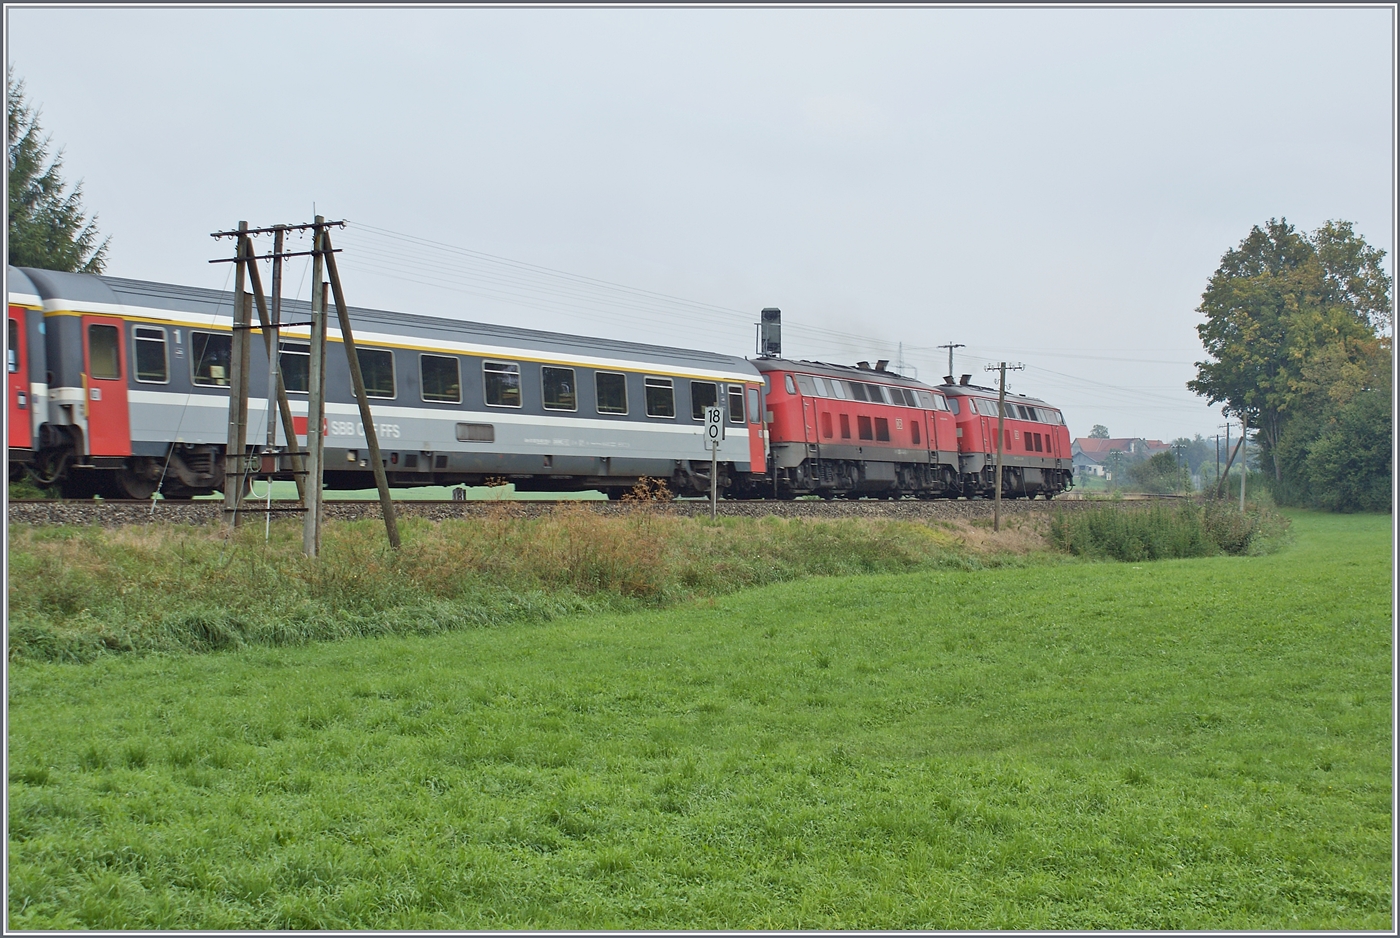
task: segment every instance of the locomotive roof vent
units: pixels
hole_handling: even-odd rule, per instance
[[[952,375],[947,375],[943,377],[943,385],[953,385],[955,382],[955,377]]]
[[[870,366],[868,361],[857,361],[857,367],[862,370],[870,370]]]
[[[970,374],[965,374],[960,377],[959,384],[965,386],[969,385],[972,375]]]
[[[781,358],[781,312],[779,308],[765,308],[761,310],[761,320],[758,326],[758,355],[762,358]]]
[[[889,360],[878,360],[875,366],[875,370],[881,372],[885,372],[889,363]]]

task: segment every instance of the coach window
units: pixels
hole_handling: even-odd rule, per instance
[[[542,379],[543,403],[544,409],[570,411],[577,411],[575,369],[549,366],[542,366]]]
[[[121,378],[118,348],[118,331],[115,326],[105,325],[90,325],[88,334],[90,375],[94,378],[103,379],[117,379]]]
[[[231,334],[190,331],[192,382],[198,386],[229,386],[229,364],[231,357]],[[300,390],[306,390],[304,383]],[[289,391],[292,386],[288,383]]]
[[[168,383],[169,378],[166,342],[166,333],[164,327],[146,327],[138,326],[133,329],[134,341],[135,375],[137,381],[141,383]]]
[[[509,362],[488,361],[483,362],[483,372],[485,388],[485,403],[490,406],[511,407],[522,407],[519,364]],[[457,360],[453,359],[454,367]]]
[[[887,418],[874,418],[876,441],[889,442],[890,440],[889,423]]]
[[[843,413],[839,415],[840,433],[842,439],[851,439],[851,430],[850,426],[849,415]]]
[[[759,393],[757,388],[751,387],[747,389],[747,399],[749,414],[749,419],[751,423],[759,423],[761,414],[760,409]]]
[[[364,382],[366,396],[370,398],[391,399],[396,396],[396,386],[394,368],[394,356],[392,351],[383,349],[357,348],[357,354]]]
[[[628,410],[625,375],[619,373],[597,372],[595,376],[595,384],[597,395],[597,411],[601,413],[626,415]]]
[[[8,322],[7,367],[8,373],[12,374],[18,372],[19,368],[18,352],[19,336],[18,320],[11,318]]]
[[[453,403],[461,403],[460,372],[460,360],[455,357],[421,354],[420,359],[421,399],[425,401]]]
[[[742,385],[732,384],[728,386],[728,409],[730,423],[744,424],[744,398]]]
[[[717,405],[717,388],[716,383],[691,381],[692,418],[698,420],[704,420],[706,408]]]
[[[291,393],[307,393],[309,386],[309,343],[281,341],[279,345],[279,370],[282,376],[285,390]],[[194,350],[196,359],[199,353],[197,343]],[[196,334],[192,333],[192,344]]]
[[[675,407],[673,381],[668,378],[646,376],[644,380],[647,416],[651,417],[674,418],[676,414]]]

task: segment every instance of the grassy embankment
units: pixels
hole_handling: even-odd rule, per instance
[[[583,616],[434,635],[177,656],[111,656],[86,664],[21,663],[10,671],[10,927],[350,928],[699,927],[1385,929],[1392,923],[1389,518],[1298,515],[1294,546],[1273,555],[1130,564],[1066,562],[791,582],[660,611]]]
[[[320,561],[303,558],[300,522],[277,522],[265,544],[263,524],[248,524],[231,536],[223,528],[165,524],[111,528],[12,526],[9,558],[10,658],[84,661],[109,653],[221,649],[252,644],[283,645],[367,635],[423,633],[553,619],[566,614],[659,608],[683,601],[813,575],[846,575],[1048,561],[1045,521],[1016,517],[1012,528],[995,539],[984,524],[923,524],[851,519],[835,521],[727,518],[717,524],[648,507],[608,516],[580,506],[562,506],[542,517],[528,518],[505,502],[478,519],[437,522],[402,519],[403,550],[390,551],[379,521],[327,523]]]

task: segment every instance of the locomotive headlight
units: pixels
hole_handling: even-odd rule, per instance
[[[347,450],[347,461],[353,463],[358,461],[358,450]]]

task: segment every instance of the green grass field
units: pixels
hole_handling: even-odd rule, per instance
[[[15,663],[9,673],[9,928],[843,928],[1388,929],[1393,924],[1390,517],[1296,514],[1293,544],[1274,555],[1125,564],[1072,561],[793,581],[672,607],[458,631],[196,655],[108,656],[86,664]]]

